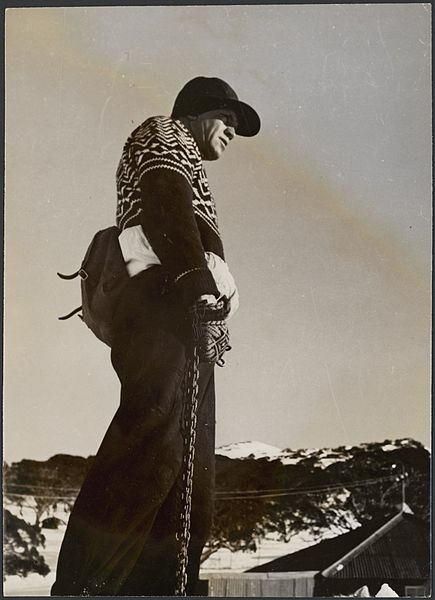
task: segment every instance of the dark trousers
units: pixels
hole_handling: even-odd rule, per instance
[[[183,399],[183,387],[189,336],[184,314],[173,295],[161,293],[162,285],[160,272],[157,267],[132,278],[120,304],[116,317],[117,332],[112,349],[112,363],[121,381],[121,402],[99,449],[72,511],[60,553],[52,595],[173,595],[175,590],[176,556],[175,534],[179,526],[181,475],[183,444],[180,424]],[[187,595],[194,594],[198,577],[200,556],[211,527],[214,490],[214,447],[215,415],[214,370],[212,365],[200,364],[199,403],[193,489]]]

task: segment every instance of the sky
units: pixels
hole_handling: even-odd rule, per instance
[[[219,161],[205,164],[215,201],[227,259],[238,286],[242,305],[230,324],[233,350],[227,354],[225,367],[217,370],[217,445],[253,439],[282,448],[330,447],[406,437],[430,444],[431,240],[431,17],[429,4],[192,6],[8,9],[6,15],[6,181],[5,204],[4,459],[9,462],[27,458],[44,460],[58,452],[86,456],[95,453],[119,403],[119,382],[110,364],[110,351],[76,318],[63,323],[56,318],[81,304],[78,281],[62,282],[55,273],[76,271],[95,232],[114,223],[116,202],[115,173],[125,139],[148,116],[170,113],[176,94],[188,80],[199,75],[220,77],[234,87],[240,98],[254,106],[262,118],[262,131],[254,138],[235,138]]]

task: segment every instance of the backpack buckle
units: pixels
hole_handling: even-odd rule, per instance
[[[78,272],[79,276],[83,279],[81,280],[85,280],[89,277],[88,276],[87,272],[83,269],[81,268]]]

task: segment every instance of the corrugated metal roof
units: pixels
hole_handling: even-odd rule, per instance
[[[345,534],[321,542],[298,552],[287,555],[249,570],[249,572],[281,572],[311,570],[323,571],[324,576],[334,579],[411,579],[426,579],[429,575],[429,552],[428,531],[425,525],[413,515],[400,513],[391,519],[370,523]]]
[[[409,515],[403,514],[394,526],[372,542],[368,544],[353,556],[351,555],[342,561],[343,567],[327,576],[337,579],[347,579],[364,577],[378,579],[398,578],[403,579],[426,579],[429,575],[429,549],[428,538],[424,526],[416,519]]]
[[[320,571],[332,564],[346,553],[352,550],[359,544],[384,525],[389,519],[383,519],[366,524],[339,536],[323,540],[318,543],[304,549],[278,558],[248,570],[247,572],[278,572],[301,571],[311,570]]]

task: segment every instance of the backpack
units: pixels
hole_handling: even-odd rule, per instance
[[[119,242],[120,230],[115,225],[96,232],[87,250],[79,270],[71,275],[57,274],[61,279],[71,280],[81,276],[81,293],[82,305],[66,315],[58,318],[60,320],[65,320],[82,311],[79,316],[95,335],[100,340],[111,347],[113,339],[113,318],[120,297],[130,278],[123,257]]]

